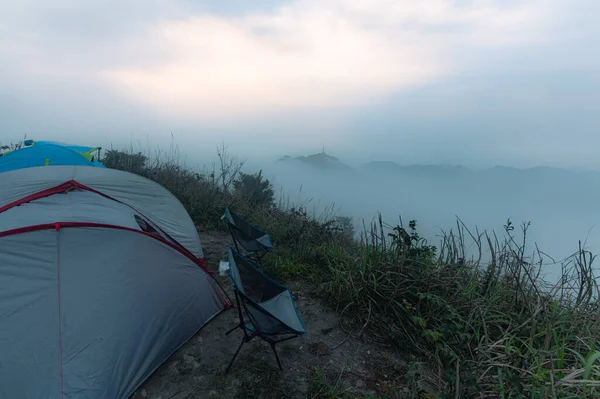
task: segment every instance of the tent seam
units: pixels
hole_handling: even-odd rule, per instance
[[[64,390],[63,367],[63,353],[62,330],[61,303],[61,289],[60,258],[60,253],[59,236],[60,224],[56,222],[55,226],[56,230],[56,238],[57,270],[57,284],[58,306],[58,315],[59,349],[60,376],[61,396],[64,399]]]
[[[0,213],[4,212],[15,207],[37,200],[43,198],[68,191],[68,190],[77,187],[72,183],[75,181],[71,180],[54,187],[48,188],[21,198],[17,200],[0,207]]]
[[[212,277],[219,287],[225,293],[222,287],[214,277],[212,272],[204,265],[200,265],[201,261],[188,251],[184,251],[178,246],[169,242],[162,237],[151,234],[140,230],[136,230],[128,227],[115,225],[89,222],[58,222],[54,224],[41,224],[0,232],[0,238],[3,237],[35,231],[44,230],[48,230],[54,228],[96,228],[122,230],[146,236],[159,242],[176,251],[191,261],[210,277]],[[226,306],[228,305],[233,306],[230,299],[229,300],[221,296],[221,299]]]
[[[129,227],[110,224],[91,222],[60,222],[60,228],[98,228],[122,230],[144,235],[164,244],[181,254],[190,260],[206,273],[210,275],[212,274],[203,263],[202,259],[196,257],[190,252],[179,246],[168,241],[160,236],[154,235],[141,230],[137,230]],[[5,231],[0,231],[0,237],[2,237],[25,233],[33,231],[46,230],[54,228],[59,222],[55,223],[48,223],[28,226]]]
[[[135,207],[123,201],[117,199],[100,191],[87,186],[80,183],[74,180],[72,182],[76,188],[94,193],[116,202],[125,205],[145,218],[149,220],[159,228],[169,239],[173,240],[176,244],[195,257],[198,258],[197,256],[184,246],[176,240],[161,227],[156,224],[153,219],[147,216]]]
[[[19,199],[0,207],[0,213],[21,205],[27,203],[43,198],[65,192],[69,191],[71,189],[78,189],[91,192],[126,206],[135,212],[136,212],[156,225],[161,231],[165,235],[185,251],[190,253],[195,258],[203,259],[204,255],[201,246],[200,248],[203,257],[200,258],[195,254],[175,239],[162,228],[156,224],[153,220],[154,219],[147,216],[135,207],[123,201],[117,199],[100,191],[87,186],[76,181],[74,175],[72,179],[56,186],[45,189],[42,190]]]

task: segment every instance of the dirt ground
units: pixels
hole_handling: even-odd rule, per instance
[[[406,365],[396,354],[349,335],[357,333],[360,328],[351,330],[337,314],[318,299],[310,295],[308,288],[298,283],[289,283],[301,317],[308,331],[304,336],[277,345],[277,349],[284,371],[279,370],[274,356],[269,345],[257,338],[244,345],[228,375],[224,373],[244,334],[238,329],[226,337],[225,333],[238,323],[237,309],[227,310],[211,321],[175,353],[141,386],[131,399],[149,398],[155,399],[214,398],[288,398],[385,397],[390,398],[405,397],[405,392],[393,387],[393,380]],[[200,233],[209,269],[217,271],[220,260],[225,260],[227,247],[231,242],[228,235],[220,232]],[[216,278],[233,300],[229,277],[220,277],[217,272]]]

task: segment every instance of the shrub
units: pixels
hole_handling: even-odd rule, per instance
[[[101,161],[107,167],[126,171],[146,177],[159,183],[175,195],[182,203],[196,224],[205,228],[223,228],[220,218],[225,208],[229,206],[241,213],[251,210],[257,213],[261,207],[272,207],[274,202],[274,194],[271,182],[263,177],[262,173],[254,174],[245,174],[240,171],[245,162],[228,153],[227,148],[223,145],[217,148],[218,164],[213,165],[212,170],[205,170],[201,173],[192,171],[177,162],[178,157],[175,153],[168,157],[157,156],[154,160],[147,155],[140,152],[112,150],[107,150]]]
[[[549,287],[538,275],[543,261],[536,262],[524,256],[523,246],[517,245],[509,227],[505,242],[494,241],[486,235],[472,236],[478,246],[487,241],[493,260],[483,268],[476,260],[466,262],[464,245],[465,229],[445,235],[439,253],[416,234],[415,225],[411,223],[412,233],[407,233],[402,226],[396,226],[385,238],[383,224],[373,226],[361,245],[350,248],[331,244],[322,249],[323,261],[327,272],[321,275],[320,292],[343,313],[351,315],[378,342],[391,345],[406,356],[425,360],[413,364],[407,375],[415,397],[425,393],[448,397],[476,397],[484,391],[491,396],[548,397],[590,397],[600,394],[600,368],[594,362],[600,357],[599,292],[591,264],[594,258],[582,250],[564,269],[563,277],[556,286]]]
[[[219,150],[219,165],[209,172],[195,173],[173,162],[152,162],[145,155],[109,151],[103,160],[107,166],[132,171],[159,182],[179,198],[195,221],[205,227],[223,227],[220,217],[227,205],[271,235],[277,250],[263,260],[265,269],[275,279],[300,278],[314,283],[318,293],[341,312],[354,320],[361,337],[366,333],[377,343],[390,346],[411,362],[405,374],[413,397],[462,398],[489,397],[565,398],[576,397],[590,398],[600,396],[600,317],[599,290],[593,267],[594,257],[583,249],[562,265],[563,275],[556,285],[550,285],[539,277],[545,259],[541,252],[525,256],[525,242],[528,225],[522,225],[523,243],[518,245],[510,220],[505,227],[505,237],[501,240],[494,235],[474,234],[459,222],[456,230],[445,233],[438,247],[430,245],[418,234],[416,220],[407,226],[388,226],[380,218],[356,240],[352,220],[344,217],[315,218],[303,208],[275,206],[271,184],[259,174],[240,173],[242,162],[228,155],[224,147]],[[466,259],[466,237],[470,237],[479,254],[479,259]],[[486,249],[490,255],[489,262],[483,263],[480,256]]]
[[[247,199],[250,206],[263,206],[270,207],[274,205],[274,190],[270,181],[262,176],[262,170],[255,174],[248,174],[240,172],[238,178],[233,182],[234,190],[234,195]]]
[[[146,171],[148,158],[140,152],[133,154],[126,153],[112,149],[107,151],[101,161],[106,167],[116,169],[127,171],[138,174],[142,174]]]
[[[21,149],[25,144],[25,142],[23,141],[18,141],[20,142],[13,143],[7,144],[9,145],[4,145],[0,144],[0,156],[2,156],[7,153]]]

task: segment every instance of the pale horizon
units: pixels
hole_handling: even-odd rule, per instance
[[[202,3],[128,0],[118,3],[32,0],[0,4],[0,89],[0,142],[17,141],[26,134],[31,138],[121,146],[140,141],[153,147],[167,145],[172,138],[190,154],[211,154],[218,143],[226,142],[235,152],[249,158],[276,158],[287,153],[308,154],[324,146],[337,157],[362,161],[382,159],[403,163],[454,164],[481,167],[499,164],[518,167],[549,166],[600,169],[595,148],[600,144],[600,116],[596,110],[600,97],[600,55],[593,51],[600,42],[600,29],[593,21],[600,4],[594,1],[535,0],[524,2],[500,0],[465,1],[435,0],[421,4],[409,1],[313,0]]]

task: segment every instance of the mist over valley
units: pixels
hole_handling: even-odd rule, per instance
[[[548,167],[521,169],[503,166],[480,169],[474,169],[461,166],[431,165],[401,165],[393,161],[376,160],[352,168],[337,157],[322,152],[306,156],[295,157],[285,156],[277,160],[260,164],[264,175],[272,181],[279,200],[288,205],[301,206],[317,216],[335,215],[352,217],[358,234],[381,214],[384,221],[391,225],[399,225],[401,217],[406,228],[409,220],[417,220],[417,231],[433,245],[439,244],[442,232],[457,228],[458,217],[473,234],[486,232],[500,236],[505,236],[504,227],[510,218],[515,239],[522,240],[521,224],[530,222],[527,232],[527,252],[532,253],[538,248],[548,256],[545,262],[551,263],[551,258],[558,262],[578,251],[578,239],[591,252],[596,253],[599,248],[600,232],[597,227],[600,217],[600,173],[593,171],[577,171]],[[547,266],[544,270],[550,279],[560,268],[559,264]],[[470,247],[475,256],[477,252],[476,247]]]

